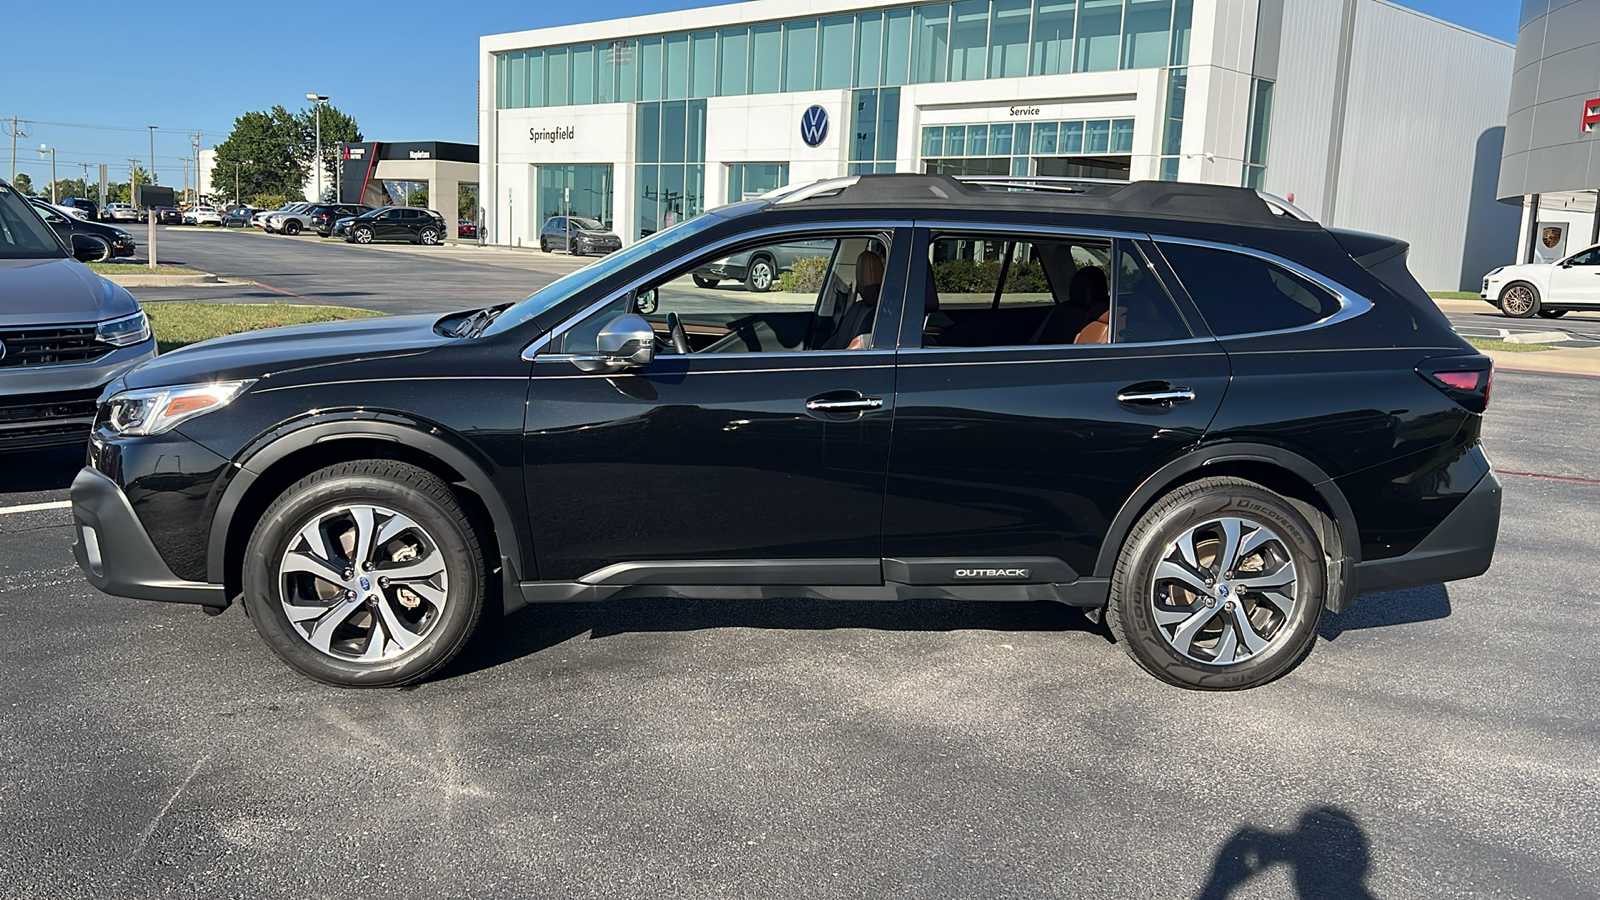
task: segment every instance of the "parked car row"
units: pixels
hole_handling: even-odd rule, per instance
[[[256,211],[249,217],[249,226],[260,228],[267,233],[295,236],[312,230],[322,238],[338,237],[352,243],[364,244],[383,241],[403,241],[423,245],[436,245],[443,242],[447,233],[445,220],[438,212],[422,208],[398,206],[372,207],[362,204],[296,202],[274,210]]]

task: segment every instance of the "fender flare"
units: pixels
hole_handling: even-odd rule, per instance
[[[363,439],[402,443],[436,459],[454,469],[479,497],[497,534],[504,581],[511,589],[505,595],[507,613],[521,600],[515,589],[527,569],[523,564],[523,535],[500,492],[481,463],[468,452],[452,442],[435,426],[407,420],[377,420],[370,418],[344,418],[322,421],[270,436],[234,461],[235,473],[219,497],[211,521],[207,546],[208,581],[218,584],[225,583],[225,563],[228,537],[237,508],[263,472],[290,455],[320,443],[344,439]]]
[[[1164,466],[1148,477],[1123,505],[1113,520],[1098,555],[1094,575],[1106,579],[1112,576],[1122,545],[1142,510],[1176,483],[1206,466],[1229,462],[1263,463],[1286,470],[1310,484],[1331,512],[1344,550],[1344,560],[1333,560],[1333,566],[1343,566],[1344,582],[1353,583],[1353,566],[1360,561],[1360,535],[1354,512],[1342,491],[1320,467],[1293,451],[1267,444],[1230,442],[1203,446]],[[1349,598],[1330,596],[1330,609],[1342,611]]]

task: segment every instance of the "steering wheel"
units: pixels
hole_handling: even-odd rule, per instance
[[[674,349],[677,354],[688,354],[692,352],[682,321],[676,312],[668,312],[666,319]]]

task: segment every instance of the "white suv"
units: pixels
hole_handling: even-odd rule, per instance
[[[1600,310],[1600,244],[1577,252],[1553,264],[1525,264],[1496,268],[1485,276],[1479,297],[1498,307],[1507,316],[1521,318],[1537,315],[1547,318],[1557,318],[1572,310]]]

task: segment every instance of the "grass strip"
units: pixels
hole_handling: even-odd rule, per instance
[[[1479,292],[1455,291],[1432,291],[1429,295],[1436,299],[1475,300],[1481,300]]]
[[[149,302],[144,307],[151,321],[161,353],[190,344],[225,335],[276,327],[330,322],[382,315],[374,311],[344,307],[279,303],[261,304],[226,303],[193,301]]]
[[[1491,339],[1468,337],[1468,342],[1478,349],[1503,352],[1537,352],[1555,349],[1548,345],[1517,343]]]

